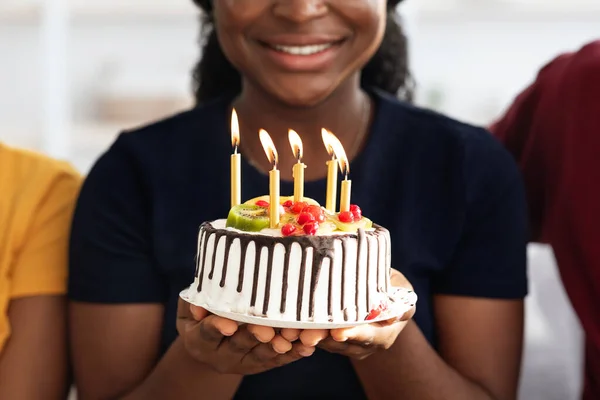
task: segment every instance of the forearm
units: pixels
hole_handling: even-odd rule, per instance
[[[353,364],[356,371],[370,400],[381,400],[395,398],[401,393],[401,397],[408,400],[412,399],[477,400],[491,400],[495,399],[483,387],[461,375],[444,361],[429,344],[416,324],[411,320],[398,337],[395,343],[389,350],[380,352],[360,361],[354,360]]]
[[[181,341],[177,339],[145,381],[133,391],[126,396],[122,397],[122,400],[145,400],[150,398],[158,400],[165,399],[176,399],[182,400],[191,399],[205,399],[216,400],[233,398],[242,379],[240,375],[226,375],[220,374],[192,358],[185,349]]]

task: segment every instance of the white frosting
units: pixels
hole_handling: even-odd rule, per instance
[[[390,258],[390,240],[388,231],[379,227],[365,232],[361,240],[358,234],[338,233],[314,237],[294,237],[284,238],[269,230],[252,234],[225,227],[225,220],[218,220],[201,227],[198,242],[197,267],[195,280],[189,292],[197,303],[203,303],[223,311],[262,316],[285,321],[337,322],[364,320],[371,309],[376,307],[388,297]],[[261,236],[273,237],[274,241],[265,241]],[[243,246],[246,242],[244,259],[242,264]],[[257,241],[267,247],[257,248]],[[290,253],[286,258],[286,243]],[[305,252],[305,263],[302,256],[303,247]],[[298,297],[302,300],[298,311]],[[269,264],[270,252],[273,260]]]

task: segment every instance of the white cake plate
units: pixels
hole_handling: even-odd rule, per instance
[[[405,288],[394,287],[390,293],[392,300],[388,309],[384,311],[375,319],[360,321],[328,323],[329,322],[308,322],[288,321],[257,316],[253,316],[232,312],[219,310],[207,304],[192,301],[188,293],[191,288],[185,289],[180,293],[180,297],[187,302],[203,308],[214,314],[237,322],[242,323],[266,326],[277,328],[310,329],[333,329],[344,328],[385,321],[391,319],[400,317],[406,312],[416,305],[417,297],[416,293]]]

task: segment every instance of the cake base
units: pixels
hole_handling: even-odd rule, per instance
[[[375,319],[359,321],[337,322],[313,322],[285,321],[267,318],[267,317],[254,316],[226,311],[222,311],[207,304],[202,304],[194,302],[188,294],[188,290],[195,290],[191,287],[184,290],[180,293],[180,297],[185,301],[189,303],[203,308],[211,313],[237,322],[242,323],[266,326],[277,328],[308,329],[332,329],[345,328],[384,321],[401,316],[415,306],[417,300],[417,296],[415,292],[403,288],[393,287],[389,294],[390,298],[388,309],[384,311]]]

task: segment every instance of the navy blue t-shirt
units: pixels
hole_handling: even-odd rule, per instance
[[[365,147],[352,163],[353,202],[360,205],[365,215],[389,229],[392,240],[392,265],[410,280],[419,296],[415,321],[432,345],[436,346],[436,327],[433,315],[433,295],[440,294],[505,299],[522,299],[527,293],[526,264],[526,208],[521,178],[512,158],[486,131],[404,103],[374,90],[376,113]],[[69,291],[71,300],[106,304],[139,303],[161,303],[165,305],[161,351],[165,351],[177,336],[175,321],[178,293],[192,282],[195,268],[194,260],[199,226],[202,222],[226,217],[229,208],[230,98],[224,98],[142,128],[121,134],[107,152],[100,157],[84,183],[75,213],[72,234]],[[365,399],[364,392],[348,358],[318,350],[313,356],[274,370],[244,378],[235,399],[266,398],[328,398]],[[268,193],[268,178],[245,161],[242,166],[242,198],[247,199]],[[305,194],[325,204],[326,183],[325,179],[306,183]],[[293,182],[281,182],[281,194],[293,194]]]

